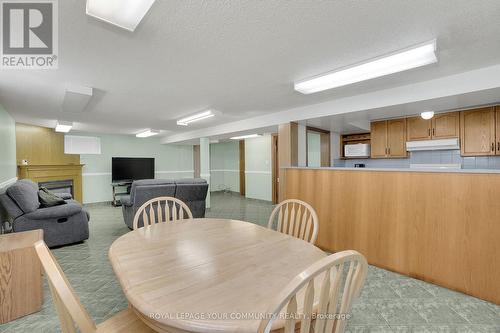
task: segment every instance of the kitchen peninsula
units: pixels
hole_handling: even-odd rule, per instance
[[[326,251],[336,252],[348,249],[354,249],[364,254],[371,264],[469,294],[496,303],[500,303],[500,267],[497,255],[500,251],[500,170],[461,169],[457,170],[418,169],[292,168],[284,168],[283,172],[284,180],[284,199],[295,198],[308,202],[317,210],[320,221],[318,245]]]

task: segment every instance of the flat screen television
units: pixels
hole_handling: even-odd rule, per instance
[[[155,162],[155,158],[136,158],[116,157],[112,157],[112,181],[115,182],[131,181],[145,179],[154,179]]]

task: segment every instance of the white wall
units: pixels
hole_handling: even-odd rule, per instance
[[[248,139],[245,140],[245,163],[246,197],[263,200],[272,201],[272,160],[271,139],[271,135],[265,135],[261,137]]]
[[[210,191],[220,191],[226,189],[235,192],[239,192],[240,188],[239,183],[239,141],[229,141],[231,142],[216,143],[210,144],[210,164],[211,184]]]
[[[16,145],[15,124],[14,120],[0,104],[0,188],[2,188],[11,185],[16,179],[17,168],[16,157]]]
[[[84,164],[83,171],[83,199],[84,203],[112,201],[111,175],[111,157],[150,157],[155,158],[155,178],[175,179],[178,178],[191,178],[194,176],[193,163],[193,147],[186,145],[168,145],[160,144],[160,139],[156,138],[146,138],[142,139],[127,135],[113,135],[81,133],[77,135],[101,137],[101,155],[81,155],[80,162]]]
[[[321,137],[319,133],[313,132],[307,132],[307,157],[308,155],[307,164],[308,167],[321,167]]]
[[[340,134],[332,131],[330,136],[331,142],[330,146],[331,150],[331,155],[330,153],[331,158],[330,165],[334,167],[334,161],[340,158],[340,153],[341,155],[340,148]]]

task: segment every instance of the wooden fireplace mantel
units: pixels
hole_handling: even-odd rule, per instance
[[[83,202],[82,191],[82,170],[83,164],[70,164],[66,165],[18,165],[18,179],[29,179],[35,182],[59,181],[66,180],[72,180],[73,182],[74,199],[81,203]]]

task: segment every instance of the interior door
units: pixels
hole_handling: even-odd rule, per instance
[[[387,129],[388,155],[391,157],[407,157],[406,144],[406,119],[395,119],[387,121]]]
[[[496,113],[495,117],[496,121],[496,131],[495,135],[496,137],[496,154],[499,155],[500,155],[500,106],[497,106],[496,109]]]
[[[279,174],[278,141],[278,135],[276,134],[272,134],[272,200],[274,204],[277,204],[279,199],[279,187],[278,180]]]
[[[436,114],[432,120],[432,139],[438,139],[459,138],[459,123],[460,121],[459,112],[452,112],[450,113]]]
[[[245,161],[245,140],[240,140],[239,143],[239,181],[240,195],[245,197],[246,193],[246,189],[245,168],[246,170]]]
[[[380,121],[376,122],[371,122],[371,158],[385,158],[387,154],[387,121]]]
[[[462,156],[477,156],[494,155],[496,154],[495,121],[495,111],[494,107],[493,107],[464,111],[460,112],[461,136],[461,152]]]
[[[430,140],[431,138],[431,120],[426,120],[419,116],[415,117],[407,118],[407,141]]]
[[[194,145],[193,148],[193,160],[194,174],[194,178],[200,178],[200,172],[201,168],[200,159],[200,145]]]

